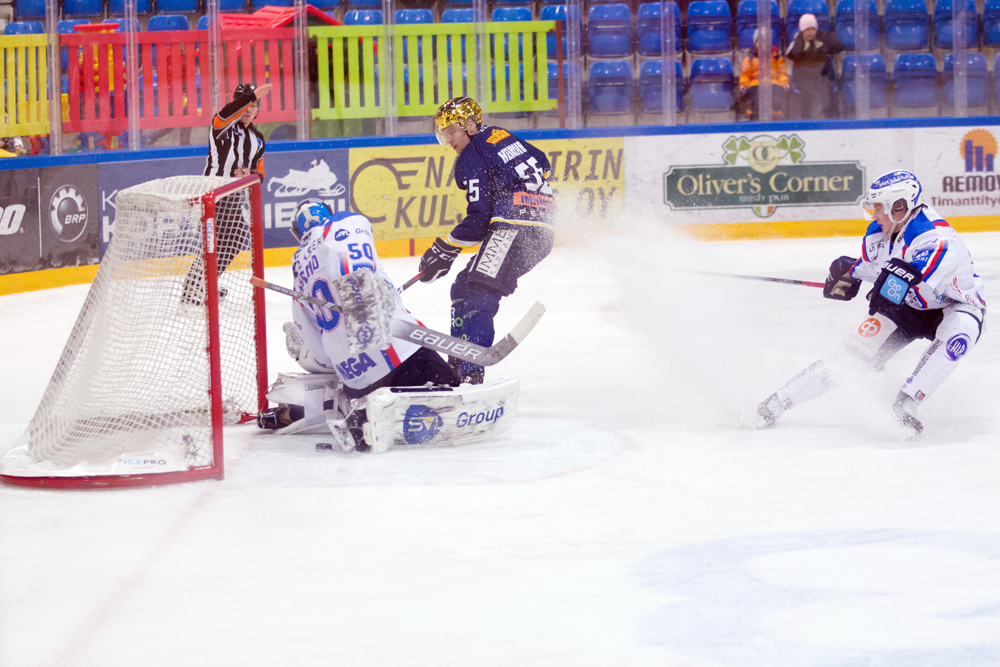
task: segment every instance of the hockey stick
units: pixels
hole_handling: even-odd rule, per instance
[[[508,335],[491,347],[487,348],[413,323],[394,319],[392,326],[393,336],[449,356],[483,366],[494,365],[506,357],[520,344],[541,318],[545,311],[544,305],[536,301]],[[338,312],[343,312],[340,307],[324,300],[251,276],[250,281],[254,286],[275,291],[293,298]]]
[[[402,286],[397,289],[400,294],[416,283],[423,276],[423,272],[416,275],[403,284]]]
[[[697,271],[696,274],[743,279],[763,281],[823,288],[825,283],[800,280],[750,275],[725,273],[721,272],[713,272]]]

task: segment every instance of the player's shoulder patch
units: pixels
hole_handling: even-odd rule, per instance
[[[512,135],[506,130],[501,128],[492,128],[490,135],[486,138],[486,142],[494,145],[507,138]]]

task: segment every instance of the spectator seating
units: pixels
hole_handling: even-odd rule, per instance
[[[16,21],[7,23],[4,29],[4,35],[10,35],[44,34],[45,30],[43,21]]]
[[[156,0],[156,7],[158,13],[194,13],[200,11],[200,0]]]
[[[434,23],[433,13],[430,9],[424,8],[422,9],[397,9],[394,13],[394,23],[399,24],[427,24]],[[403,58],[403,62],[408,63],[409,50],[408,39],[405,37],[402,38]],[[421,36],[416,39],[418,54],[423,50],[423,40]],[[433,58],[433,51],[425,56],[428,60]],[[431,47],[433,50],[434,44],[432,41]]]
[[[966,104],[968,111],[968,115],[986,115],[988,105],[988,78],[986,57],[981,53],[966,53]],[[954,115],[955,90],[954,53],[949,53],[944,56],[943,77],[943,95],[944,115]]]
[[[190,26],[187,17],[179,14],[158,14],[151,17],[147,24],[147,31],[160,31],[189,30]]]
[[[267,6],[289,7],[293,6],[293,0],[253,0],[252,4],[254,12],[255,11]]]
[[[989,48],[1000,48],[1000,0],[984,0],[982,20],[983,28],[983,46]]]
[[[633,55],[633,27],[631,11],[627,4],[616,3],[614,4],[596,4],[591,6],[588,13],[587,32],[587,48],[588,56],[596,58],[625,58]]]
[[[688,122],[735,121],[735,77],[732,59],[724,57],[711,57],[709,58],[696,58],[691,63],[688,83],[689,97],[687,111]]]
[[[618,125],[623,123],[630,124],[634,118],[633,101],[635,89],[631,61],[627,60],[601,61],[591,63],[589,68],[588,89],[589,105],[587,117],[589,125]]]
[[[125,12],[125,0],[110,0],[108,7],[108,13],[110,17],[124,16]],[[151,0],[137,0],[136,5],[136,13],[139,15],[148,15],[152,10],[152,5]]]
[[[903,53],[896,56],[892,74],[892,97],[891,114],[895,117],[938,116],[938,73],[934,56],[928,53]]]
[[[209,26],[209,17],[206,15],[204,15],[199,18],[196,28],[198,30],[207,30]]]
[[[790,45],[799,31],[799,21],[801,16],[808,13],[816,16],[819,30],[825,32],[831,29],[830,13],[826,0],[789,0],[786,8],[785,29],[785,42]]]
[[[496,7],[493,11],[491,18],[492,22],[532,21],[532,10],[524,6],[507,6],[505,7]],[[512,38],[508,35],[493,35],[493,40],[503,40],[504,48],[504,58],[509,60],[509,40]],[[518,35],[518,58],[523,57],[523,37]],[[494,49],[494,44],[491,44],[491,54]]]
[[[348,9],[367,8],[380,8],[382,5],[381,0],[347,0],[347,5]]]
[[[443,10],[441,16],[441,23],[457,23],[468,22],[470,23],[474,21],[475,10],[472,8],[466,8],[450,7]],[[464,62],[466,58],[466,36],[459,37],[461,48],[460,59]],[[452,37],[446,37],[446,43],[447,57],[451,60],[451,47]]]
[[[682,22],[678,5],[672,1],[666,2],[648,2],[640,4],[637,15],[637,51],[640,58],[649,57],[660,57],[662,53],[661,23],[665,23],[663,11],[669,11],[673,13],[674,31],[673,52],[678,55],[683,49],[681,38],[682,34]]]
[[[994,108],[994,112],[1000,111],[1000,85],[996,85],[996,80],[997,74],[1000,70],[1000,53],[997,53],[994,57],[994,69],[993,67],[994,83],[992,96],[992,100]]]
[[[443,5],[445,9],[450,8],[464,8],[469,7],[471,8],[473,4],[473,0],[445,0]]]
[[[115,23],[119,26],[115,28],[114,32],[119,33],[125,31],[125,20],[123,17],[117,18],[112,17],[104,20],[103,23]],[[140,22],[138,18],[136,18],[134,24],[133,32],[141,32],[141,27]]]
[[[856,51],[859,34],[855,25],[856,15],[856,5],[855,0],[838,0],[836,7],[836,15],[834,24],[836,33],[847,51]],[[867,38],[866,51],[872,51],[880,49],[880,19],[876,0],[867,0],[867,10],[864,14],[867,24],[866,34]],[[862,3],[866,0],[858,0]]]
[[[638,123],[643,124],[661,124],[663,115],[664,88],[663,83],[663,60],[650,60],[641,63],[639,73]],[[675,105],[678,121],[684,108],[684,82],[682,66],[679,60],[674,59],[676,99]]]
[[[518,69],[518,80],[512,80],[510,64],[504,65],[505,95],[501,95],[497,90],[495,84],[497,80],[497,66],[491,67],[491,75],[494,82],[492,89],[493,96],[500,101],[510,102],[524,99],[524,63],[520,62]],[[507,129],[515,130],[534,129],[534,117],[532,111],[513,111],[511,112],[490,112],[490,121],[499,120],[499,124]]]
[[[953,0],[935,0],[933,13],[934,31],[934,48],[939,49],[953,49],[954,27]],[[979,40],[979,18],[974,0],[964,0],[965,10],[965,39],[964,44],[966,48],[974,49],[978,48]]]
[[[929,14],[926,0],[886,0],[884,15],[885,31],[884,29],[885,46],[887,50],[896,51],[914,51],[927,50],[929,46]]]
[[[62,20],[57,22],[57,32],[60,34],[75,34],[74,25],[90,23],[87,19],[71,19],[69,20]],[[61,72],[66,73],[68,70],[68,47],[62,47],[60,51],[60,64]]]
[[[887,113],[887,73],[886,64],[883,56],[877,53],[873,54],[869,53],[862,56],[868,64],[868,84],[870,117],[885,117]],[[856,82],[856,54],[850,53],[844,56],[842,64],[842,72],[839,89],[843,117],[851,118],[856,116],[856,99],[857,95]]]
[[[733,26],[732,14],[728,3],[721,0],[693,0],[689,4],[687,10],[687,52],[695,56],[703,54],[727,53],[732,51]]]
[[[511,6],[516,6],[525,7],[531,10],[535,0],[495,0],[494,7]]]
[[[736,28],[737,42],[737,48],[741,50],[750,50],[753,46],[753,35],[758,26],[757,13],[758,0],[740,0],[737,6]],[[782,34],[780,9],[777,0],[771,0],[770,7],[772,38],[772,45],[780,47]]]
[[[64,18],[90,17],[103,16],[104,10],[102,0],[64,0],[61,4]]]
[[[582,54],[583,26],[582,15],[577,5],[555,4],[547,4],[542,7],[539,18],[543,21],[562,21],[562,53],[564,58],[578,57]],[[570,43],[567,26],[567,18],[579,24],[576,32],[578,36],[572,52],[569,47]],[[555,60],[557,56],[557,46],[554,32],[550,32],[547,37],[547,43],[548,59]]]
[[[381,9],[352,9],[345,12],[343,22],[346,25],[382,25],[384,20]]]
[[[14,0],[14,17],[20,22],[26,19],[36,19],[45,17],[45,0]]]
[[[563,62],[563,105],[567,119],[573,114],[582,112],[587,91],[583,83],[582,69],[579,63],[573,62]],[[536,113],[536,128],[559,128],[559,108],[548,110]],[[547,64],[548,86],[548,95],[551,100],[559,100],[558,81],[558,64],[549,60]]]

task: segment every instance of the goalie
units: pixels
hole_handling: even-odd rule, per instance
[[[416,323],[391,284],[376,254],[371,224],[363,215],[347,212],[333,213],[325,202],[312,198],[299,204],[290,230],[300,244],[291,261],[296,290],[338,305],[341,312],[297,300],[293,306],[293,321],[284,325],[288,352],[309,375],[281,375],[267,396],[280,405],[258,415],[258,426],[284,433],[297,432],[313,426],[329,426],[343,451],[368,449],[362,434],[366,413],[357,400],[382,387],[458,386],[458,374],[438,353],[392,336],[390,330],[394,318]]]

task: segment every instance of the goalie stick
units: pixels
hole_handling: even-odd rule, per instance
[[[526,337],[545,313],[545,308],[541,303],[536,301],[522,318],[502,340],[488,348],[413,323],[394,319],[392,326],[392,335],[437,352],[479,365],[486,366],[494,365],[510,354]],[[256,277],[251,277],[250,281],[254,286],[271,290],[302,301],[338,312],[343,312],[339,306],[316,297],[309,296],[301,292],[272,283]]]

